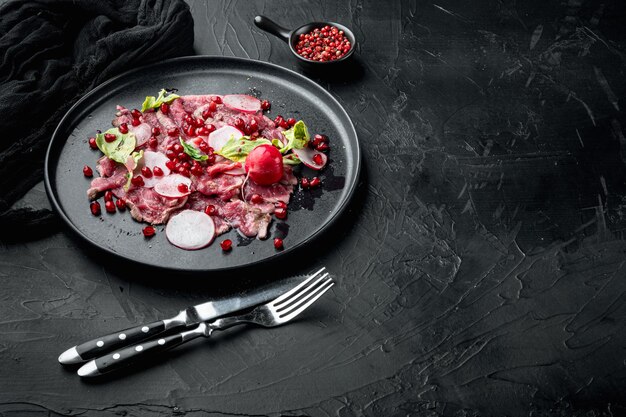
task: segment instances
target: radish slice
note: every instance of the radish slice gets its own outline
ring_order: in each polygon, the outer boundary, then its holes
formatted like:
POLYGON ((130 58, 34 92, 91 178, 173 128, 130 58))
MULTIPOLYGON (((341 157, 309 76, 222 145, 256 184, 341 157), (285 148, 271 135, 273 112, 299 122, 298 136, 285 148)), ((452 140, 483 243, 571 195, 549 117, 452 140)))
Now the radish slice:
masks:
POLYGON ((316 151, 307 147, 300 149, 293 148, 293 151, 304 164, 308 167, 313 169, 318 170, 322 169, 326 164, 328 159, 327 155, 321 152, 316 151), (321 165, 315 164, 314 157, 317 154, 321 155, 321 165))
POLYGON ((233 136, 238 139, 244 136, 242 132, 235 128, 229 125, 226 125, 214 131, 209 135, 208 140, 209 145, 215 152, 220 150, 229 139, 233 136))
POLYGON ((179 198, 184 197, 190 194, 191 180, 183 175, 177 174, 171 174, 163 178, 154 185, 154 191, 158 194, 164 197, 171 198, 179 198), (187 186, 187 190, 188 191, 184 192, 179 189, 179 184, 183 184, 187 186))
POLYGON ((137 126, 129 126, 129 130, 135 134, 136 142, 136 147, 140 147, 147 143, 151 135, 151 126, 146 123, 142 123, 137 126))
POLYGON ((144 151, 143 158, 143 165, 153 170, 155 167, 159 167, 163 172, 163 176, 153 176, 149 178, 144 178, 144 186, 147 188, 152 188, 166 176, 170 174, 170 170, 166 164, 169 159, 162 153, 158 152, 148 151, 144 151))
POLYGON ((188 210, 184 210, 170 218, 166 227, 166 236, 170 243, 180 248, 187 250, 195 250, 200 249, 208 245, 213 241, 215 234, 215 225, 213 219, 208 215, 200 211, 188 210))
POLYGON ((258 113, 261 109, 261 104, 260 100, 252 96, 246 95, 225 95, 222 99, 223 103, 225 106, 234 110, 246 113, 258 113))

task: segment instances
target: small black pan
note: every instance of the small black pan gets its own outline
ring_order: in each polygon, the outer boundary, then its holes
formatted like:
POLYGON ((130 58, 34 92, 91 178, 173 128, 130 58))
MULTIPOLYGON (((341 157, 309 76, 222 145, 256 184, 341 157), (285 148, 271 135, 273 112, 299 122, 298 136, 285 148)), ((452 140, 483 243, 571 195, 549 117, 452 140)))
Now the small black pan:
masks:
POLYGON ((312 22, 301 26, 293 30, 286 29, 265 16, 256 16, 254 20, 255 25, 262 30, 274 35, 288 43, 291 53, 302 63, 309 67, 319 68, 338 65, 347 61, 352 56, 356 46, 356 40, 352 31, 345 26, 334 22, 312 22), (298 54, 295 47, 298 42, 299 35, 307 33, 317 28, 321 28, 327 25, 336 27, 344 32, 344 36, 350 41, 351 47, 347 53, 339 59, 330 61, 317 61, 305 58, 298 54))

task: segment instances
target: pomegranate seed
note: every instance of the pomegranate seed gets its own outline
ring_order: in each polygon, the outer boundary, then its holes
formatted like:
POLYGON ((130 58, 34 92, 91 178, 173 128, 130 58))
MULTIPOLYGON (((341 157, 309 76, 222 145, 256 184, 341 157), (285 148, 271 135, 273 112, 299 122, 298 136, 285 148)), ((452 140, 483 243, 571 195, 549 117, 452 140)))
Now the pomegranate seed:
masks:
POLYGON ((145 184, 143 179, 144 178, 138 175, 139 176, 136 176, 131 179, 131 183, 135 186, 139 187, 144 185, 145 184))
POLYGON ((180 167, 180 169, 178 169, 178 172, 182 175, 186 177, 190 177, 191 176, 190 171, 184 168, 185 167, 180 167))
POLYGON ((93 169, 86 165, 83 168, 83 173, 85 177, 92 177, 93 175, 93 169))
POLYGON ((164 172, 163 171, 160 167, 156 166, 152 169, 154 176, 163 176, 164 172))
POLYGON ((234 127, 241 131, 244 131, 245 129, 245 122, 240 118, 236 118, 234 122, 234 127))
POLYGON ((274 213, 277 218, 279 219, 283 219, 287 218, 287 210, 284 208, 279 207, 277 208, 276 208, 274 213))
POLYGON ((162 103, 160 107, 160 111, 164 114, 168 114, 169 112, 169 105, 166 103, 162 103))
POLYGON ((118 199, 115 204, 116 204, 118 210, 123 211, 126 209, 126 203, 124 199, 118 199))
POLYGON ((136 127, 137 126, 141 124, 141 121, 139 119, 135 118, 134 117, 131 121, 132 126, 136 127))
POLYGON ((172 171, 176 168, 176 164, 175 161, 171 160, 170 160, 165 163, 166 167, 172 171))
POLYGON ((321 184, 321 180, 317 177, 313 177, 310 181, 310 187, 312 188, 317 187, 321 184))
POLYGON ((145 166, 141 168, 141 172, 144 177, 146 178, 150 178, 153 176, 153 172, 152 171, 149 167, 145 166))
POLYGON ((217 211, 215 206, 213 205, 207 205, 206 209, 205 207, 205 212, 206 214, 211 216, 217 214, 217 211))
POLYGON ((180 153, 183 152, 184 148, 183 147, 180 143, 176 143, 173 145, 173 149, 176 153, 180 153))
POLYGON ((264 200, 262 196, 258 194, 253 194, 251 197, 250 201, 255 204, 258 204, 263 202, 264 200))
POLYGON ((213 100, 210 104, 209 102, 208 108, 207 108, 209 112, 214 113, 217 109, 217 105, 213 100))
POLYGON ((179 132, 178 128, 177 127, 173 127, 173 128, 167 130, 167 134, 170 136, 177 136, 179 132))
POLYGON ((330 149, 330 145, 329 147, 328 143, 320 143, 319 145, 315 146, 315 149, 319 151, 326 151, 330 149))
POLYGON ((110 133, 105 133, 104 136, 106 142, 109 143, 110 143, 116 140, 117 138, 118 137, 114 134, 110 133))
POLYGON ((278 250, 284 249, 283 248, 283 240, 280 238, 275 238, 273 244, 274 242, 274 247, 278 250))
POLYGON ((212 112, 208 108, 204 110, 203 109, 202 116, 205 120, 210 118, 212 116, 212 112))
POLYGON ((198 118, 194 119, 193 123, 196 127, 200 127, 204 126, 204 120, 201 118, 198 118))
POLYGON ((199 145, 199 149, 204 152, 207 153, 209 152, 210 146, 205 141, 201 141, 199 145))
POLYGON ((206 126, 202 126, 197 129, 196 133, 201 136, 206 136, 210 134, 211 133, 209 130, 206 126))
POLYGON ((279 201, 280 202, 276 202, 275 205, 276 207, 285 209, 287 208, 287 204, 285 202, 279 201))
POLYGON ((112 201, 113 201, 113 193, 109 190, 107 190, 104 195, 104 198, 105 202, 112 201))
POLYGON ((95 137, 90 137, 89 140, 89 145, 91 149, 98 149, 97 142, 95 137))
POLYGON ((150 148, 155 149, 158 147, 158 141, 156 137, 152 136, 149 140, 148 143, 150 148))
POLYGON ((152 135, 154 136, 158 136, 161 132, 160 128, 158 127, 153 127, 151 131, 152 135))
POLYGON ((172 160, 176 159, 177 155, 178 155, 175 151, 170 149, 171 150, 167 150, 165 154, 168 159, 172 160))
POLYGON ((212 102, 215 102, 217 104, 222 104, 222 98, 218 96, 214 96, 211 98, 212 102))
POLYGON ((99 216, 101 213, 101 208, 100 203, 99 203, 96 201, 90 203, 90 207, 91 213, 95 216, 99 216))
POLYGON ((187 185, 183 183, 179 184, 178 183, 177 189, 182 193, 186 193, 190 190, 189 189, 187 185))
POLYGON ((196 129, 194 126, 190 125, 185 129, 185 133, 188 135, 186 136, 196 136, 196 129))
POLYGON ((291 127, 295 125, 296 123, 296 119, 294 118, 291 118, 287 119, 287 124, 291 127))
POLYGON ((322 154, 316 153, 313 157, 313 162, 317 165, 322 165, 323 163, 323 159, 321 155, 322 154))
POLYGON ((188 124, 192 124, 194 123, 194 119, 188 112, 183 118, 184 121, 188 124))
POLYGON ((313 144, 316 146, 322 143, 328 142, 328 137, 325 135, 319 134, 315 134, 313 140, 313 144))
POLYGON ((112 201, 106 201, 105 204, 105 208, 108 213, 115 213, 116 211, 116 207, 114 202, 112 201))
POLYGON ((200 166, 195 166, 191 168, 190 172, 195 176, 201 176, 203 173, 202 167, 200 166))
POLYGON ((267 100, 263 100, 261 103, 261 109, 265 111, 270 110, 271 107, 271 103, 267 100))
MULTIPOLYGON (((182 163, 183 168, 189 170, 191 168, 191 164, 187 161, 182 163)), ((186 154, 182 154, 185 155, 186 157, 186 154)))
POLYGON ((290 127, 288 122, 286 122, 288 121, 283 119, 280 124, 280 128, 281 127, 284 129, 288 129, 290 127))
POLYGON ((206 159, 207 163, 212 164, 215 162, 216 158, 214 154, 213 153, 209 153, 210 154, 207 154, 208 158, 207 161, 206 159))
POLYGON ((156 233, 156 231, 154 227, 152 226, 147 226, 143 228, 142 232, 145 237, 151 237, 155 235, 156 233))
POLYGON ((216 127, 212 124, 210 124, 205 126, 209 131, 209 133, 210 133, 216 130, 216 127))
POLYGON ((278 126, 280 126, 282 122, 283 124, 284 118, 280 115, 278 115, 274 120, 275 125, 278 126))
POLYGON ((129 129, 127 123, 123 123, 117 128, 119 129, 120 133, 124 134, 128 133, 129 129))
POLYGON ((304 176, 301 180, 301 185, 302 189, 308 189, 310 187, 310 183, 308 179, 305 177, 304 176))
POLYGON ((131 112, 131 116, 136 119, 139 119, 142 115, 141 111, 140 111, 137 109, 133 109, 131 112))
POLYGON ((230 239, 226 239, 220 243, 220 245, 223 251, 230 251, 232 248, 232 242, 230 239))
POLYGON ((252 119, 248 124, 246 127, 246 130, 248 134, 254 133, 254 132, 258 131, 258 124, 256 120, 254 119, 252 119))

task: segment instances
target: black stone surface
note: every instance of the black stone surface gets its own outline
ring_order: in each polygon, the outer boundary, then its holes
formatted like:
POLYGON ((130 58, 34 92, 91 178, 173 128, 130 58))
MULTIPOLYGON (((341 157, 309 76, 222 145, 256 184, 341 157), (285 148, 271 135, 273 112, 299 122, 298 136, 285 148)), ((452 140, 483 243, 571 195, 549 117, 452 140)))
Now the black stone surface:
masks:
MULTIPOLYGON (((253 27, 252 18, 261 13, 294 27, 312 20, 333 20, 350 26, 360 42, 352 69, 313 77, 343 104, 356 126, 364 153, 363 177, 350 212, 325 241, 284 266, 287 274, 325 264, 339 283, 298 321, 281 328, 232 331, 214 339, 193 342, 150 364, 100 381, 86 382, 55 362, 61 350, 94 336, 167 316, 189 304, 276 279, 277 271, 258 270, 254 276, 213 276, 193 280, 125 266, 90 251, 66 231, 35 242, 5 246, 0 251, 0 415, 189 416, 281 415, 346 416, 615 416, 626 415, 625 308, 626 147, 624 107, 625 14, 623 1, 464 1, 322 2, 193 2, 197 53, 256 58, 298 69, 285 44, 253 27)), ((24 204, 45 200, 39 186, 24 204)))

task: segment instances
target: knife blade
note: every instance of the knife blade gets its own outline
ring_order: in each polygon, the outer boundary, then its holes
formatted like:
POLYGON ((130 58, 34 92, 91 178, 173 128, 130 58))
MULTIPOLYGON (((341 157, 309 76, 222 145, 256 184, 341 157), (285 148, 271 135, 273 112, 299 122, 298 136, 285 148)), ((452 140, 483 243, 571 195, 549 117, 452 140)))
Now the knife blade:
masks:
MULTIPOLYGON (((181 311, 174 317, 136 326, 88 341, 66 350, 59 356, 58 361, 63 365, 77 364, 100 356, 128 345, 142 341, 173 329, 186 327, 225 316, 256 305, 264 303, 279 296, 310 275, 301 275, 287 278, 262 288, 251 290, 238 296, 211 301, 187 308, 181 311)), ((311 275, 318 275, 326 268, 322 268, 311 275)))

